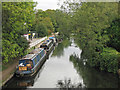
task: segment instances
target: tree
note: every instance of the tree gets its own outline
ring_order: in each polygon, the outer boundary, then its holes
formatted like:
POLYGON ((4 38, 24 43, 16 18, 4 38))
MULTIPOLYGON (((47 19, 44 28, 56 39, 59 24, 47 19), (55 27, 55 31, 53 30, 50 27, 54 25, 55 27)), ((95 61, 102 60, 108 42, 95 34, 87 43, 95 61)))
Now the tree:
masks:
POLYGON ((37 24, 35 30, 37 31, 38 35, 38 37, 43 37, 47 35, 48 35, 47 28, 44 24, 40 22, 40 23, 37 24))
POLYGON ((120 19, 116 19, 118 20, 114 20, 111 25, 111 26, 104 30, 104 33, 105 31, 108 35, 110 39, 107 43, 108 46, 111 47, 115 48, 116 50, 120 52, 120 33, 119 28, 120 30, 120 24, 119 26, 120 22, 120 19))
POLYGON ((2 36, 3 40, 2 41, 3 44, 2 49, 3 47, 2 54, 3 62, 6 63, 10 62, 11 60, 15 60, 16 57, 20 57, 20 56, 24 55, 25 52, 24 51, 29 47, 29 43, 27 41, 24 37, 21 37, 24 33, 31 29, 33 20, 35 15, 34 12, 35 3, 33 2, 3 2, 2 5, 2 32, 3 32, 2 36), (24 26, 24 23, 26 23, 26 26, 24 26))
MULTIPOLYGON (((39 35, 42 36, 50 34, 54 31, 53 23, 52 23, 51 19, 46 12, 41 10, 37 10, 34 22, 33 29, 34 29, 38 31, 38 27, 41 26, 42 26, 41 30, 39 30, 43 32, 44 32, 45 29, 45 33, 43 34, 45 35, 39 35), (42 30, 43 26, 44 27, 43 31, 42 30), (47 28, 47 33, 46 31, 47 28)), ((40 34, 40 31, 39 33, 40 34)), ((44 33, 41 33, 42 34, 44 33)))
POLYGON ((118 15, 118 3, 104 3, 100 2, 94 3, 88 2, 80 3, 79 0, 76 0, 79 2, 74 1, 72 2, 69 0, 67 0, 62 7, 63 11, 65 11, 70 15, 72 16, 72 24, 68 24, 70 25, 74 28, 76 35, 75 39, 76 37, 77 42, 82 50, 83 50, 83 52, 82 54, 85 59, 88 59, 87 62, 91 67, 95 67, 105 71, 112 72, 116 73, 116 72, 118 68, 116 68, 118 64, 118 53, 114 48, 117 47, 119 40, 118 41, 119 35, 118 28, 117 30, 118 25, 111 29, 110 31, 110 28, 108 33, 106 30, 106 28, 110 27, 110 26, 112 22, 113 21, 119 18, 118 15), (109 48, 107 45, 108 41, 109 43, 111 42, 114 47, 112 48, 114 49, 109 48), (115 36, 117 37, 110 37, 112 36, 116 35, 115 36), (68 9, 70 10, 66 9, 66 5, 68 9), (110 64, 107 62, 110 61, 110 64), (112 42, 116 42, 115 44, 112 42), (114 33, 118 32, 117 33, 117 34, 114 33), (112 40, 112 41, 109 40, 113 39, 112 40), (113 52, 115 53, 112 53, 113 52), (113 54, 110 54, 111 53, 113 54))

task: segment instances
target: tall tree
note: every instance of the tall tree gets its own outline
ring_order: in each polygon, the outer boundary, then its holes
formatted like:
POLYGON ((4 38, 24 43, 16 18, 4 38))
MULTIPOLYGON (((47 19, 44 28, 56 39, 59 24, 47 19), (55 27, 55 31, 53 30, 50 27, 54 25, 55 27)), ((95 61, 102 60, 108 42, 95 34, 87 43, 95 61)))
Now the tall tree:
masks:
POLYGON ((2 35, 3 39, 2 42, 3 46, 2 53, 3 62, 6 63, 12 60, 14 60, 14 58, 18 57, 24 54, 24 52, 28 47, 29 46, 27 40, 24 38, 20 36, 22 35, 26 32, 32 27, 32 23, 35 15, 34 12, 35 3, 33 2, 3 2, 2 5, 2 30, 3 34, 2 35), (26 22, 26 26, 25 24, 26 22))
MULTIPOLYGON (((117 48, 116 42, 118 45, 119 39, 118 41, 119 36, 110 38, 110 32, 114 30, 113 29, 108 31, 107 33, 106 28, 110 27, 112 21, 116 20, 119 18, 118 15, 118 3, 104 3, 100 2, 94 3, 88 2, 80 3, 80 1, 78 0, 73 0, 73 2, 70 1, 72 0, 67 0, 62 7, 63 7, 64 11, 66 11, 72 15, 72 26, 74 29, 76 33, 76 38, 78 43, 80 47, 83 51, 82 53, 83 57, 84 58, 88 59, 87 62, 90 66, 100 68, 98 69, 105 70, 111 72, 112 72, 116 73, 118 64, 118 51, 117 51, 113 48, 109 48, 107 45, 108 42, 112 42, 110 40, 114 38, 115 44, 112 45, 115 45, 117 48), (69 10, 65 8, 66 6, 64 5, 67 5, 70 10, 69 10), (109 32, 109 36, 108 34, 109 32), (77 1, 79 2, 76 2, 77 1)), ((118 28, 117 30, 118 25, 116 24, 117 25, 116 28, 114 27, 115 32, 114 33, 114 35, 111 35, 112 36, 120 35, 118 34, 120 33, 115 34, 116 31, 117 32, 118 32, 118 28)))

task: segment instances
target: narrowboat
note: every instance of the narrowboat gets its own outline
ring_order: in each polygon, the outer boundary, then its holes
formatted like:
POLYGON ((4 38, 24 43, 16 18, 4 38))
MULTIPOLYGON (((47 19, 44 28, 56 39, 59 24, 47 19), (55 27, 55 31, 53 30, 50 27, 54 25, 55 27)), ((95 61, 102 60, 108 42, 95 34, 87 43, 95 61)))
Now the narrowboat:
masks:
POLYGON ((40 48, 44 48, 44 51, 45 49, 47 53, 51 53, 50 52, 53 47, 53 41, 51 40, 47 40, 41 44, 40 47, 40 48))
POLYGON ((56 41, 57 41, 55 37, 49 37, 49 39, 53 41, 53 45, 55 46, 56 45, 56 41))
POLYGON ((36 49, 35 49, 31 52, 25 56, 21 59, 19 61, 19 66, 18 64, 17 68, 15 72, 15 75, 19 77, 20 76, 30 76, 34 75, 36 71, 40 68, 45 61, 46 57, 46 51, 42 48, 38 48, 36 49))

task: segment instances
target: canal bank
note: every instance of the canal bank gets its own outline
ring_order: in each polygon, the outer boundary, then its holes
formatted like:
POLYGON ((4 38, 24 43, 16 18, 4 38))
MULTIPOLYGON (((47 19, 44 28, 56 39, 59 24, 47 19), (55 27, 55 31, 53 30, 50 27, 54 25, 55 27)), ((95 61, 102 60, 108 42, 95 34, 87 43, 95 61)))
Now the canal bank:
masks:
POLYGON ((31 78, 18 78, 14 77, 6 83, 5 88, 21 88, 25 89, 34 88, 60 88, 59 86, 59 82, 63 82, 64 83, 63 85, 65 86, 67 81, 70 81, 70 85, 80 85, 84 86, 88 88, 117 88, 118 86, 118 78, 114 75, 110 73, 101 72, 92 68, 91 68, 87 66, 82 63, 80 57, 81 59, 80 53, 81 55, 82 50, 75 44, 73 39, 72 38, 69 42, 69 39, 64 39, 62 43, 60 43, 56 46, 54 51, 51 53, 49 57, 44 64, 40 70, 36 73, 35 77, 31 78))
MULTIPOLYGON (((2 74, 1 78, 2 76, 1 80, 2 78, 1 82, 2 80, 2 85, 0 86, 2 86, 9 80, 14 76, 14 72, 16 68, 16 67, 18 64, 19 59, 17 59, 13 62, 11 62, 8 66, 7 64, 5 68, 4 66, 5 70, 1 71, 0 74, 1 76, 2 74)), ((30 45, 29 49, 27 51, 28 53, 32 50, 35 48, 33 47, 38 48, 43 41, 47 39, 47 37, 42 37, 44 38, 37 38, 30 41, 31 42, 30 45)))

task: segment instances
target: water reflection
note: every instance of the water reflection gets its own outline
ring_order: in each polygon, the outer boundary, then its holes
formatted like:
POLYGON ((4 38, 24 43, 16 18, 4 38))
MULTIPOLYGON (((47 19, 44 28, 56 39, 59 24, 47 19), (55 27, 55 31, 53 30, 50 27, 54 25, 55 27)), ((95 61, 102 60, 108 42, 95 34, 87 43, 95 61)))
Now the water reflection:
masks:
POLYGON ((63 80, 67 78, 70 78, 71 80, 71 82, 76 82, 74 83, 81 82, 82 82, 82 78, 78 75, 74 67, 73 68, 73 63, 69 61, 69 56, 74 53, 79 54, 80 56, 81 50, 77 47, 70 46, 71 43, 69 39, 64 39, 62 43, 59 43, 57 47, 55 49, 52 54, 53 55, 49 57, 49 58, 44 65, 45 65, 45 67, 43 71, 41 72, 40 77, 34 85, 33 88, 56 88, 56 83, 57 85, 58 80, 63 80))
POLYGON ((56 46, 54 51, 53 52, 52 57, 53 57, 57 56, 58 58, 64 55, 64 48, 67 48, 71 43, 69 39, 70 38, 63 38, 65 39, 61 42, 63 43, 60 43, 56 46))
POLYGON ((70 40, 68 39, 64 39, 63 42, 58 44, 55 49, 50 55, 46 62, 45 62, 43 70, 38 71, 34 77, 30 78, 16 78, 14 77, 8 81, 4 87, 5 88, 20 88, 24 89, 33 88, 56 88, 57 81, 60 80, 64 79, 65 78, 71 78, 71 81, 77 82, 81 81, 82 83, 82 79, 77 73, 73 66, 73 63, 69 61, 69 56, 74 53, 79 54, 80 54, 81 50, 79 48, 72 46, 70 40))
POLYGON ((22 88, 22 90, 24 89, 33 88, 59 88, 63 87, 62 88, 66 87, 71 88, 71 87, 76 88, 86 87, 91 88, 106 88, 117 87, 118 85, 118 80, 116 76, 109 73, 100 72, 92 68, 91 68, 85 64, 85 59, 83 64, 83 60, 79 59, 81 58, 80 55, 82 51, 77 46, 74 42, 74 39, 71 38, 70 40, 68 39, 64 39, 62 43, 59 43, 58 46, 56 46, 55 50, 50 54, 49 58, 38 72, 31 78, 16 78, 14 77, 10 80, 7 83, 4 87, 11 88, 22 88))
POLYGON ((19 88, 19 90, 25 90, 29 88, 27 87, 31 87, 35 85, 34 84, 37 80, 39 78, 40 74, 42 71, 44 67, 44 65, 41 67, 40 67, 38 71, 31 77, 27 77, 21 78, 23 77, 20 78, 19 76, 19 78, 14 76, 14 77, 11 78, 2 88, 2 90, 7 90, 13 88, 19 88))
POLYGON ((74 66, 79 74, 81 77, 82 75, 83 81, 84 83, 87 88, 118 88, 118 80, 117 76, 110 73, 102 72, 99 71, 93 68, 89 67, 89 66, 84 64, 83 60, 81 60, 75 55, 71 55, 70 57, 70 61, 72 61, 74 65, 74 66))
POLYGON ((52 56, 55 56, 60 57, 64 55, 64 47, 62 43, 61 43, 59 44, 58 44, 53 53, 52 56))
POLYGON ((67 89, 68 90, 68 89, 77 88, 85 88, 83 89, 87 88, 80 82, 78 83, 73 83, 70 78, 69 79, 59 80, 58 79, 57 87, 61 89, 65 89, 63 90, 67 89))

